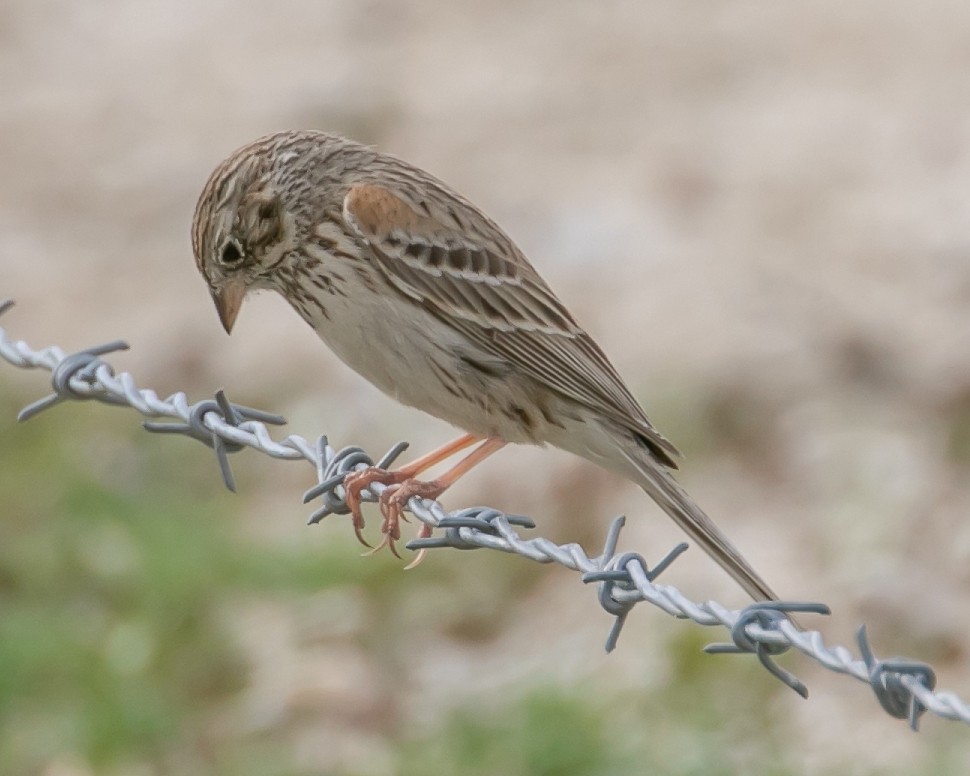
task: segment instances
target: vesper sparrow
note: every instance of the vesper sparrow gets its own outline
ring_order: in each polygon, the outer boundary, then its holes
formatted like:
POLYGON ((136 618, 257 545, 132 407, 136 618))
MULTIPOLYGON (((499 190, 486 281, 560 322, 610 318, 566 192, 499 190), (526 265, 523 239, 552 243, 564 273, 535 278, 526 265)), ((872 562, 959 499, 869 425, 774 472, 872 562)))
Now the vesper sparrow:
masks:
POLYGON ((637 483, 755 599, 776 599, 775 594, 671 476, 678 450, 654 428, 604 353, 578 323, 504 231, 472 203, 429 174, 401 160, 340 137, 317 131, 287 131, 261 138, 236 151, 213 171, 196 206, 192 235, 196 265, 206 280, 224 328, 230 332, 247 291, 261 289, 277 290, 344 362, 387 394, 466 430, 461 438, 397 471, 368 470, 348 476, 345 486, 358 538, 363 526, 359 498, 362 489, 377 481, 387 484, 382 499, 384 545, 398 539, 401 508, 412 495, 435 497, 474 465, 507 443, 550 444, 578 455, 637 483), (480 445, 448 473, 428 483, 415 480, 417 474, 478 441, 480 445))

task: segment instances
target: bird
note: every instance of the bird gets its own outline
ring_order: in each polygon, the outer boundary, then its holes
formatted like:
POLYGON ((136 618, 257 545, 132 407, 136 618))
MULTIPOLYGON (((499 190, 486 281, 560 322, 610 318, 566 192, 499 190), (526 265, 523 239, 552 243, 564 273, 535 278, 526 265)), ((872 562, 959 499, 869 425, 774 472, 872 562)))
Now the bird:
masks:
POLYGON ((778 597, 673 476, 681 453, 653 425, 604 352, 569 311, 510 237, 482 210, 438 178, 401 159, 333 133, 310 129, 282 131, 262 137, 234 151, 211 173, 198 200, 192 224, 192 250, 225 331, 230 334, 247 293, 262 290, 277 291, 343 362, 387 395, 462 429, 461 437, 396 470, 368 467, 348 475, 343 485, 356 536, 364 544, 361 492, 377 482, 386 486, 380 496, 382 542, 396 554, 403 508, 411 497, 437 498, 464 473, 508 444, 552 445, 635 482, 757 602, 778 597), (417 475, 473 446, 473 450, 440 477, 424 481, 417 475))

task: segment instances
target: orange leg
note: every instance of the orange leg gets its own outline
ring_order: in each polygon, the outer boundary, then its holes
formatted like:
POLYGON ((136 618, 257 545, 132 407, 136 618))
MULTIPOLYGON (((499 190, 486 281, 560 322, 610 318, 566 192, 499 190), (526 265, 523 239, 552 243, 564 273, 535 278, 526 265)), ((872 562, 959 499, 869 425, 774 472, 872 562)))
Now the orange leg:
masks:
MULTIPOLYGON (((421 481, 411 477, 389 486, 382 493, 379 501, 384 519, 380 528, 384 538, 375 551, 387 544, 395 556, 399 557, 394 543, 400 538, 400 520, 404 517, 403 512, 405 506, 412 497, 417 496, 423 498, 436 499, 455 482, 474 467, 506 445, 505 441, 491 436, 448 471, 435 480, 421 481)), ((423 559, 424 550, 418 556, 407 568, 413 568, 423 559)), ((424 526, 418 536, 426 536, 430 534, 430 526, 424 526)))
POLYGON ((420 473, 482 439, 470 434, 465 434, 417 459, 411 463, 397 470, 391 471, 372 466, 349 474, 344 478, 345 502, 350 509, 355 535, 362 545, 370 547, 369 543, 363 538, 362 532, 364 521, 361 510, 361 492, 375 482, 390 485, 399 484, 411 479, 420 473))

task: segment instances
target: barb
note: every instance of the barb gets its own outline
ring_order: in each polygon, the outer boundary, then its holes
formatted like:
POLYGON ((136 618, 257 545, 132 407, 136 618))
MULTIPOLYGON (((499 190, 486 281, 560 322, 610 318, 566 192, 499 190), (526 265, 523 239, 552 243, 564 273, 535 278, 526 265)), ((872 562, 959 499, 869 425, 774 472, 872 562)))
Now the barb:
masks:
MULTIPOLYGON (((417 519, 443 530, 439 536, 410 542, 408 549, 422 550, 446 547, 465 550, 483 548, 513 553, 541 563, 556 563, 581 573, 583 582, 599 584, 599 603, 614 619, 605 648, 614 649, 626 618, 637 603, 647 602, 671 615, 706 626, 722 625, 730 631, 732 643, 709 645, 706 652, 754 653, 767 670, 801 695, 808 696, 804 684, 774 663, 771 657, 793 648, 828 669, 870 684, 881 706, 892 716, 907 720, 914 731, 925 712, 970 725, 970 706, 953 692, 935 691, 936 675, 928 665, 904 659, 877 660, 862 627, 858 639, 861 660, 845 647, 826 647, 819 631, 802 631, 787 615, 794 612, 829 613, 825 604, 782 602, 758 603, 736 612, 711 601, 701 604, 689 600, 675 588, 655 581, 687 547, 681 543, 651 568, 642 556, 634 553, 615 554, 625 518, 614 519, 600 555, 590 558, 578 544, 558 545, 544 538, 523 539, 515 529, 535 527, 529 518, 502 513, 489 507, 474 507, 447 513, 439 502, 413 497, 407 508, 417 519)), ((36 352, 22 341, 11 341, 0 326, 0 358, 17 367, 50 369, 53 393, 25 408, 18 417, 23 421, 67 400, 94 400, 115 406, 129 406, 148 418, 168 418, 175 423, 144 422, 147 431, 179 433, 202 442, 214 450, 227 488, 235 488, 227 455, 247 447, 283 460, 305 460, 313 466, 318 483, 304 494, 304 504, 320 498, 323 505, 311 514, 309 523, 317 523, 328 515, 347 513, 342 484, 348 472, 374 464, 366 452, 355 446, 336 451, 322 435, 314 443, 295 433, 275 442, 265 424, 284 425, 283 417, 230 403, 221 390, 214 398, 190 404, 182 391, 161 400, 153 390, 137 388, 129 373, 117 374, 100 356, 128 348, 121 340, 69 354, 54 346, 36 352)), ((399 442, 377 462, 388 467, 408 446, 399 442)), ((364 500, 376 501, 384 487, 376 483, 361 494, 364 500)), ((12 301, 0 302, 0 316, 10 309, 12 301)))
POLYGON ((804 698, 808 698, 808 688, 796 677, 779 666, 770 658, 785 652, 791 647, 787 644, 769 643, 751 638, 746 626, 755 623, 764 630, 778 629, 782 621, 787 620, 787 615, 796 612, 807 612, 825 615, 831 614, 829 607, 823 604, 787 602, 757 602, 745 608, 740 614, 731 629, 732 644, 711 644, 704 648, 706 653, 755 653, 763 667, 782 682, 804 698))
POLYGON ((213 449, 217 458, 224 483, 229 491, 236 492, 235 483, 228 460, 228 454, 243 449, 244 445, 238 442, 227 441, 222 435, 207 424, 239 429, 245 421, 250 420, 276 425, 285 425, 285 419, 281 416, 230 403, 224 392, 221 388, 215 394, 215 400, 201 401, 189 408, 188 415, 185 423, 159 423, 147 421, 143 422, 143 426, 148 432, 165 433, 180 433, 199 440, 213 449))

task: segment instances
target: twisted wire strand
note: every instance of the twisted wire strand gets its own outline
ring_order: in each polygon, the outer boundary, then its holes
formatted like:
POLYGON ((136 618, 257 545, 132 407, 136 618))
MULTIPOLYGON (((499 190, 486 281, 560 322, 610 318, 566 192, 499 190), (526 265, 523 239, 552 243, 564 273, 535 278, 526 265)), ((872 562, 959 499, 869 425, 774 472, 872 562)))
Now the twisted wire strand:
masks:
MULTIPOLYGON (((448 512, 437 502, 414 496, 406 507, 417 519, 441 530, 438 536, 409 542, 408 549, 490 549, 515 554, 540 563, 556 563, 580 573, 584 582, 597 584, 600 605, 615 618, 605 646, 609 652, 615 647, 627 615, 636 604, 645 601, 672 616, 706 626, 722 625, 730 631, 731 643, 708 645, 708 653, 753 653, 770 673, 806 698, 808 690, 794 675, 777 666, 772 657, 793 648, 828 669, 869 684, 882 708, 892 716, 907 720, 914 731, 924 713, 970 725, 970 706, 954 692, 935 690, 936 676, 930 665, 906 659, 879 660, 872 652, 864 626, 856 634, 860 658, 845 646, 826 646, 821 632, 801 630, 788 615, 795 613, 829 614, 829 607, 816 603, 782 602, 755 603, 742 610, 731 610, 714 601, 693 602, 672 586, 654 581, 687 547, 682 543, 651 568, 642 556, 634 553, 615 554, 624 517, 614 519, 600 554, 591 558, 577 543, 558 545, 545 538, 522 539, 516 528, 534 528, 530 518, 502 513, 489 507, 474 507, 448 512)), ((53 393, 25 407, 17 417, 23 421, 61 402, 90 400, 132 408, 150 420, 143 423, 148 431, 178 433, 197 439, 214 449, 226 487, 235 488, 227 456, 245 446, 282 460, 305 460, 315 468, 317 484, 304 494, 304 503, 319 499, 322 505, 308 518, 311 525, 331 514, 347 514, 341 483, 348 472, 375 464, 368 454, 357 446, 335 450, 322 435, 314 442, 293 433, 277 442, 267 427, 284 425, 283 417, 229 402, 222 390, 213 398, 191 404, 184 392, 176 392, 163 399, 152 389, 138 388, 130 373, 117 374, 102 356, 128 347, 119 341, 68 354, 55 345, 37 350, 19 340, 14 342, 0 326, 0 359, 18 368, 50 370, 53 393)), ((408 446, 399 442, 377 461, 377 466, 388 467, 408 446)), ((362 493, 363 500, 376 501, 385 487, 377 482, 362 493)), ((10 309, 12 301, 0 302, 0 316, 10 309)))

